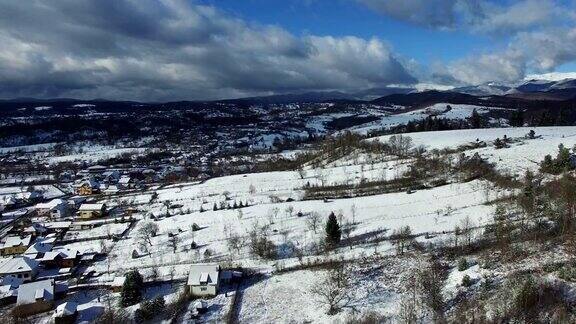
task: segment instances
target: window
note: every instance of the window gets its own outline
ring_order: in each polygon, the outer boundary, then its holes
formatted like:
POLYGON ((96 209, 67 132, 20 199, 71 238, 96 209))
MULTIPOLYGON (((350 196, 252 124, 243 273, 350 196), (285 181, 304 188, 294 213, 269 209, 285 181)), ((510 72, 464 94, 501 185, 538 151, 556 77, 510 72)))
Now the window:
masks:
POLYGON ((18 278, 22 278, 22 274, 18 274, 17 277, 18 278))
POLYGON ((207 291, 207 287, 201 287, 200 290, 203 291, 207 291))
POLYGON ((28 278, 29 276, 28 272, 27 274, 26 272, 24 275, 24 278, 28 278))

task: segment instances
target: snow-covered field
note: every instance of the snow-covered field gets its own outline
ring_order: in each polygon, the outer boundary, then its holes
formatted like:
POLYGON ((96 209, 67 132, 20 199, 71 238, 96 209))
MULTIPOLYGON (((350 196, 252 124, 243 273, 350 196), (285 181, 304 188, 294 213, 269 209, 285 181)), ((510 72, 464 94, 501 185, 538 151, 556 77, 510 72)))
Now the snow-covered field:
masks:
POLYGON ((411 121, 416 121, 424 119, 430 116, 436 116, 440 118, 445 118, 451 120, 461 120, 470 117, 474 109, 480 114, 484 114, 492 110, 500 110, 503 108, 456 104, 439 103, 429 107, 402 113, 385 116, 379 120, 361 125, 351 128, 352 131, 362 134, 366 134, 373 130, 389 129, 400 125, 404 125, 411 121), (448 108, 449 105, 451 109, 448 108))
MULTIPOLYGON (((404 135, 411 138, 416 146, 422 145, 429 149, 457 148, 463 145, 471 144, 481 141, 488 143, 487 147, 465 151, 467 155, 477 153, 490 162, 495 163, 498 169, 515 174, 522 174, 526 169, 536 170, 546 154, 556 155, 559 143, 571 149, 576 143, 576 127, 572 126, 564 127, 533 127, 478 129, 473 129, 433 132, 408 133, 404 135), (492 144, 497 137, 501 139, 505 136, 516 141, 510 144, 508 148, 495 149, 492 144), (527 139, 526 135, 534 129, 537 139, 527 139)), ((381 136, 378 140, 387 141, 390 136, 381 136)))

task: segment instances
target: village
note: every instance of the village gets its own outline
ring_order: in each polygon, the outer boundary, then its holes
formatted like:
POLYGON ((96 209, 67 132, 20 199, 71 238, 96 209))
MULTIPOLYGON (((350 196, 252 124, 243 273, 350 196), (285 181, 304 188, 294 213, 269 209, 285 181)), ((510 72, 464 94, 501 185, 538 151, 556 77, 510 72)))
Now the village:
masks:
MULTIPOLYGON (((50 313, 56 323, 72 323, 76 321, 93 321, 104 312, 104 307, 98 303, 107 295, 121 292, 125 280, 124 273, 100 273, 93 265, 97 262, 105 262, 112 244, 125 239, 144 216, 135 208, 120 205, 110 206, 105 202, 128 193, 140 192, 151 186, 150 178, 158 175, 152 169, 124 170, 95 165, 66 176, 75 180, 53 184, 0 187, 1 234, 0 243, 0 304, 4 310, 12 309, 11 313, 23 318, 43 318, 46 313, 50 313), (93 303, 85 303, 89 299, 77 297, 88 294, 94 297, 93 303)), ((194 296, 216 296, 226 284, 237 283, 243 274, 239 271, 226 271, 214 262, 188 265, 188 275, 182 274, 177 278, 155 278, 146 282, 146 289, 153 289, 168 284, 177 292, 180 287, 194 296)), ((146 255, 138 248, 134 248, 130 254, 134 260, 146 255)), ((197 312, 206 311, 206 302, 198 302, 197 312)))

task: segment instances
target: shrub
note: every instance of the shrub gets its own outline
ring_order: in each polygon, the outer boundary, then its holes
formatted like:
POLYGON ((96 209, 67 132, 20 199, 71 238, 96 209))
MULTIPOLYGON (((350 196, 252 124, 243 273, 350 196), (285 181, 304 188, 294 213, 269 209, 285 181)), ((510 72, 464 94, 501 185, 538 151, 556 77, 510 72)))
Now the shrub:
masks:
POLYGON ((462 279, 462 286, 467 287, 471 286, 473 284, 473 280, 471 279, 469 275, 465 275, 462 279))
POLYGON ((468 263, 466 259, 467 258, 462 258, 460 259, 459 259, 457 267, 458 269, 458 271, 463 271, 467 269, 468 269, 468 263))
POLYGON ((140 307, 135 313, 135 320, 138 324, 148 320, 151 320, 160 315, 164 313, 166 307, 164 298, 162 296, 158 296, 151 300, 147 300, 141 303, 140 307))

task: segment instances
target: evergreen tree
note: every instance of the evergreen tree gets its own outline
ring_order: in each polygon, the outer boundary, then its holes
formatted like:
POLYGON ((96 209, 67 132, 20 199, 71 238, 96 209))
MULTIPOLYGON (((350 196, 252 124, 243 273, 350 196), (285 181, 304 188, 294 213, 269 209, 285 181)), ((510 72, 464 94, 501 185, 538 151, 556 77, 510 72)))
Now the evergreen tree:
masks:
POLYGON ((213 207, 213 211, 217 211, 218 209, 218 207, 216 203, 214 203, 213 207))
POLYGON ((482 126, 482 118, 475 108, 472 112, 472 113, 469 119, 470 124, 472 128, 481 128, 482 126))
POLYGON ((326 225, 325 229, 326 233, 326 242, 329 247, 334 247, 338 245, 340 241, 341 237, 341 229, 339 224, 338 223, 336 215, 335 215, 333 211, 329 216, 326 225))
POLYGON ((125 281, 122 288, 121 295, 121 306, 126 307, 139 303, 142 299, 142 295, 141 291, 143 287, 143 277, 137 270, 133 270, 126 273, 125 277, 125 281))

